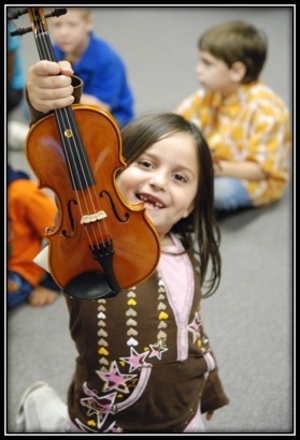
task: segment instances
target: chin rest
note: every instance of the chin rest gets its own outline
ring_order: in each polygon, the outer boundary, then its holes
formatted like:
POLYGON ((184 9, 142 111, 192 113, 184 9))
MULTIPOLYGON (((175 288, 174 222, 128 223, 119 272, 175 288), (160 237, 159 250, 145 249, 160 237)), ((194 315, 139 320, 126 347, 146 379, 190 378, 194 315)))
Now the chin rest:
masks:
POLYGON ((79 299, 92 299, 107 298, 115 296, 121 290, 117 291, 112 290, 107 281, 106 277, 102 273, 94 271, 89 271, 78 275, 71 279, 64 287, 63 291, 71 297, 79 299))

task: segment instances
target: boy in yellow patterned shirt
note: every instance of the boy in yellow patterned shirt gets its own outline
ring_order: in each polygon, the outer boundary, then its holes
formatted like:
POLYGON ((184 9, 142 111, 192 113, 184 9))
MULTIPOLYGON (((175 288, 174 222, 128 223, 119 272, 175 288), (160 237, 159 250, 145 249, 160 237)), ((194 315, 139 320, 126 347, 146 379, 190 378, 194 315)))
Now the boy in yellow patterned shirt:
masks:
POLYGON ((291 147, 291 132, 289 112, 281 99, 259 79, 267 54, 267 39, 263 32, 258 30, 252 25, 239 20, 219 24, 207 30, 198 41, 199 59, 196 69, 196 74, 201 88, 181 102, 175 111, 200 127, 208 142, 214 158, 215 184, 215 207, 217 212, 231 212, 243 208, 255 207, 269 204, 278 200, 282 197, 289 178, 289 155, 291 147))

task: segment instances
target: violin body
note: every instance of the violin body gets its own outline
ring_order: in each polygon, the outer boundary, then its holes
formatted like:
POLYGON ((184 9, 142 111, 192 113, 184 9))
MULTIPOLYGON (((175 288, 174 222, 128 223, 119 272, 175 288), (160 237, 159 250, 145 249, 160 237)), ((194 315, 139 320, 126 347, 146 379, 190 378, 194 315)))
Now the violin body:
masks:
POLYGON ((153 225, 146 216, 144 204, 131 205, 122 196, 115 184, 116 173, 127 166, 121 152, 121 142, 119 130, 116 123, 110 114, 92 106, 78 104, 71 106, 84 146, 84 151, 94 179, 94 183, 85 185, 81 188, 76 188, 69 175, 67 160, 55 118, 53 114, 46 116, 33 125, 29 131, 26 141, 26 151, 27 159, 39 182, 39 186, 49 188, 55 195, 58 211, 55 225, 49 227, 46 232, 46 237, 49 242, 48 264, 53 278, 61 288, 72 296, 95 298, 109 295, 111 291, 115 293, 123 289, 127 289, 146 280, 156 269, 160 254, 160 242, 153 225), (104 246, 104 255, 107 240, 114 248, 109 247, 110 253, 109 260, 104 263, 91 252, 91 244, 96 248, 104 246), (108 276, 108 286, 105 280, 99 292, 99 287, 108 276))

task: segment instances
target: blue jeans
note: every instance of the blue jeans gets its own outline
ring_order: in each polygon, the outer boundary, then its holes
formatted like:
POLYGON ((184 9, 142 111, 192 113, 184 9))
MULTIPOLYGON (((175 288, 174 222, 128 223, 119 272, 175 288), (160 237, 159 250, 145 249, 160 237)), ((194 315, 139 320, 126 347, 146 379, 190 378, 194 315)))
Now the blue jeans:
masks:
MULTIPOLYGON (((8 271, 7 278, 8 291, 7 292, 7 305, 9 309, 10 309, 28 300, 28 299, 34 288, 31 284, 20 275, 16 272, 12 271, 8 271)), ((41 286, 46 287, 50 289, 59 292, 62 290, 57 285, 52 278, 48 272, 40 283, 41 286)))
POLYGON ((228 212, 235 211, 241 208, 248 208, 253 207, 252 201, 250 197, 241 180, 236 178, 225 176, 218 176, 214 178, 214 193, 215 200, 214 205, 216 210, 221 211, 226 211, 228 212))

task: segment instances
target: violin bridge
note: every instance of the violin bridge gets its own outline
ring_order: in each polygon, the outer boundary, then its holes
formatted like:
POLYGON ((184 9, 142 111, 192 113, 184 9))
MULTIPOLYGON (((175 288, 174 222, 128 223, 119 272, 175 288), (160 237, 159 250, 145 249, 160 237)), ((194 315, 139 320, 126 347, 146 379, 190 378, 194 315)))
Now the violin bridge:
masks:
POLYGON ((107 217, 107 214, 102 210, 95 213, 93 214, 83 215, 80 221, 80 224, 88 224, 93 223, 97 221, 101 220, 107 217))

